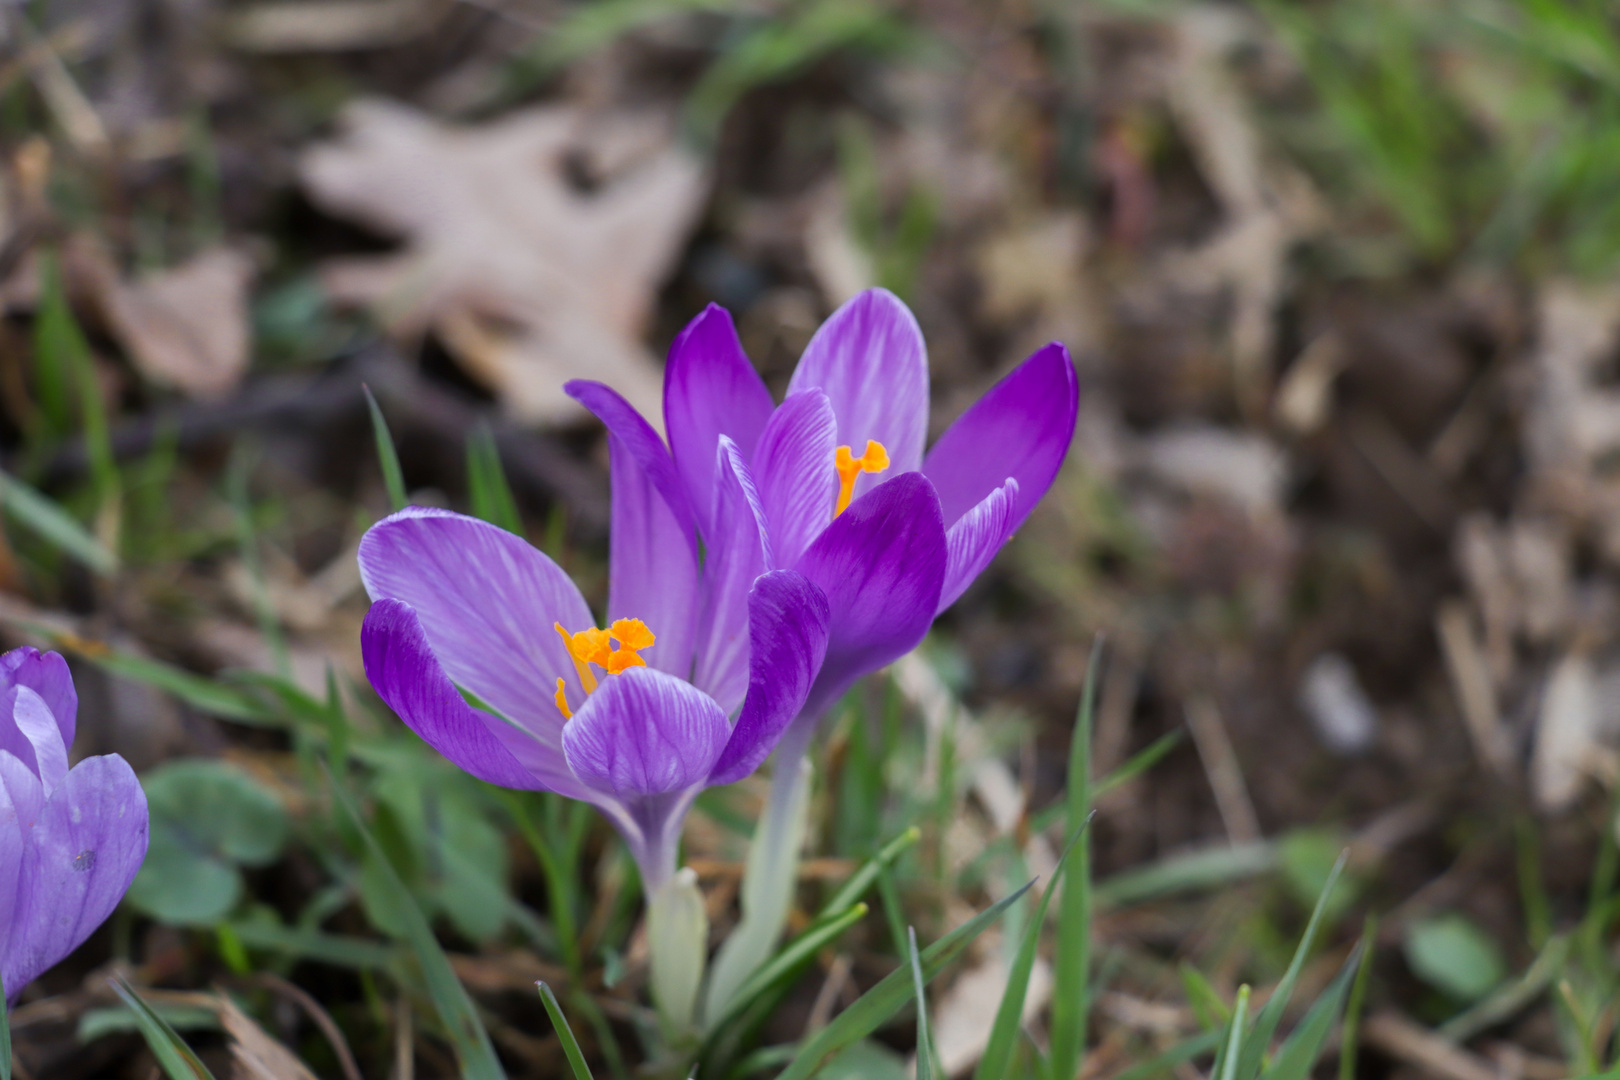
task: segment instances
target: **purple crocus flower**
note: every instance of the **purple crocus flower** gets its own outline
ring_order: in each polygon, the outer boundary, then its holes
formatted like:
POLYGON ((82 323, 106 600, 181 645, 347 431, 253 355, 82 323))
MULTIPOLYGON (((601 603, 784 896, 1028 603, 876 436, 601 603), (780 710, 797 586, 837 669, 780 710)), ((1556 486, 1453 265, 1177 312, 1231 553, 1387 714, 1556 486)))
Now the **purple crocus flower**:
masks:
POLYGON ((67 956, 107 919, 127 890, 144 860, 148 844, 149 820, 145 795, 131 767, 118 755, 91 757, 69 769, 68 754, 76 727, 77 697, 67 664, 60 655, 24 647, 0 655, 0 972, 9 1006, 29 982, 67 956))
MULTIPOLYGON (((442 510, 409 507, 376 524, 363 538, 358 559, 372 603, 361 632, 365 670, 380 697, 424 740, 469 774, 504 787, 552 791, 596 805, 620 831, 638 862, 649 897, 673 873, 681 823, 695 796, 706 786, 734 782, 756 769, 803 706, 827 647, 827 599, 803 575, 789 571, 756 573, 743 545, 712 553, 700 572, 696 550, 637 471, 628 466, 614 471, 609 626, 600 630, 577 587, 555 563, 521 538, 482 521, 442 510), (710 597, 718 614, 699 612, 698 596, 710 597)), ((750 517, 746 478, 728 467, 717 482, 719 521, 750 517)))
MULTIPOLYGON (((813 336, 778 407, 744 352, 729 314, 714 304, 690 323, 672 346, 665 378, 664 408, 668 445, 620 395, 602 384, 576 381, 567 390, 605 423, 612 437, 612 469, 630 471, 657 492, 671 532, 712 552, 741 540, 758 570, 794 568, 828 597, 832 619, 825 661, 795 726, 783 740, 783 758, 801 753, 821 713, 857 679, 915 648, 938 613, 955 601, 1009 539, 1051 485, 1068 451, 1078 411, 1078 388, 1072 361, 1061 342, 1043 347, 991 389, 924 453, 929 407, 927 357, 920 329, 910 311, 893 293, 873 288, 845 303, 813 336), (726 471, 741 474, 754 492, 766 540, 755 541, 751 522, 727 513, 718 482, 726 471)), ((723 602, 708 599, 708 610, 723 610, 723 602)))

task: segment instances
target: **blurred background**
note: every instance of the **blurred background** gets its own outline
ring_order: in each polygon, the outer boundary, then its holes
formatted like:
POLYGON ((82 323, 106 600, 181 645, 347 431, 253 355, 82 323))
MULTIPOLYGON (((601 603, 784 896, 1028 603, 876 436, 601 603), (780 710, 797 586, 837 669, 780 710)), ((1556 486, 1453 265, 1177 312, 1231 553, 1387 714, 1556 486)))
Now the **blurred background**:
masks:
MULTIPOLYGON (((1074 711, 1100 633, 1096 774, 1158 744, 1154 765, 1106 794, 1095 827, 1103 974, 1087 1075, 1113 1077, 1199 1024, 1196 986, 1276 976, 1338 851, 1352 852, 1333 922, 1343 945, 1378 911, 1361 1074, 1548 1080, 1578 1073, 1614 1026, 1612 793, 1620 715, 1620 19, 1603 0, 15 0, 0 7, 0 612, 7 644, 48 643, 72 656, 84 703, 76 755, 117 750, 168 793, 171 817, 195 815, 204 781, 256 841, 172 839, 117 920, 27 997, 15 1023, 21 1061, 37 1077, 146 1077, 150 1061, 87 973, 132 964, 178 1018, 210 981, 274 968, 340 1021, 375 1075, 447 1075, 430 1033, 405 1038, 360 955, 336 947, 388 922, 314 809, 298 724, 340 698, 371 714, 357 729, 397 748, 359 670, 357 538, 389 505, 362 384, 388 420, 413 502, 500 507, 602 600, 609 484, 601 432, 560 391, 569 377, 604 378, 656 416, 664 349, 709 301, 732 310, 749 353, 778 395, 820 319, 863 287, 885 285, 915 309, 931 350, 934 434, 1040 344, 1066 341, 1082 376, 1080 432, 1057 487, 988 574, 941 621, 916 664, 872 686, 823 746, 813 853, 833 866, 915 820, 929 826, 905 891, 922 926, 948 926, 1051 852, 1074 711), (229 782, 172 771, 180 757, 229 764, 229 782), (1566 968, 1576 923, 1593 934, 1566 968)), ((481 1004, 514 1076, 552 1076, 558 1051, 528 986, 547 959, 539 867, 482 788, 442 820, 386 778, 434 763, 376 751, 371 794, 481 1004), (480 861, 474 888, 421 853, 442 837, 480 861)), ((590 984, 608 1001, 633 954, 633 901, 605 828, 580 825, 590 984)), ((784 1039, 893 964, 881 917, 782 1009, 784 1039)), ((701 802, 690 844, 708 889, 733 890, 758 784, 701 802)), ((942 1044, 978 1003, 971 966, 940 990, 942 1044)), ((321 1038, 293 998, 272 996, 264 1022, 290 1043, 321 1038)))

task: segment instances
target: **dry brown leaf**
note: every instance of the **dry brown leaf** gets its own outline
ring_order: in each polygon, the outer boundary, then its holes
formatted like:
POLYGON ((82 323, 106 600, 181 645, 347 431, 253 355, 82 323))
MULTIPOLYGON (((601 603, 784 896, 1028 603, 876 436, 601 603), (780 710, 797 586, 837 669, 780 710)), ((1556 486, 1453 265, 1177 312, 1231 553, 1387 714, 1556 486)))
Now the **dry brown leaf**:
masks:
POLYGON ((396 46, 429 30, 451 6, 441 0, 283 0, 246 7, 230 19, 226 33, 233 46, 249 51, 272 53, 314 51, 341 51, 396 46))
POLYGON ((623 114, 595 116, 573 107, 532 108, 479 127, 452 128, 403 105, 372 100, 349 108, 341 138, 310 150, 302 164, 302 181, 320 206, 408 242, 402 254, 331 264, 324 279, 335 299, 365 305, 397 334, 435 330, 468 372, 489 387, 517 418, 558 422, 582 415, 561 388, 569 378, 592 378, 611 383, 655 423, 661 414, 661 374, 640 338, 652 305, 702 206, 708 179, 693 155, 671 144, 662 122, 623 114))
POLYGON ((1577 652, 1563 658, 1550 675, 1542 700, 1530 770, 1531 787, 1538 809, 1548 813, 1558 813, 1573 805, 1589 772, 1589 765, 1597 748, 1599 717, 1596 680, 1589 661, 1577 652))
POLYGON ((234 1080, 316 1080, 314 1074, 287 1048, 268 1034, 227 996, 220 993, 217 1006, 222 1025, 230 1038, 234 1080))
POLYGON ((113 277, 103 279, 105 287, 101 300, 106 319, 139 370, 154 381, 175 387, 190 397, 209 401, 230 394, 248 370, 250 359, 248 292, 255 271, 254 260, 244 252, 217 247, 201 253, 184 264, 128 283, 113 277))

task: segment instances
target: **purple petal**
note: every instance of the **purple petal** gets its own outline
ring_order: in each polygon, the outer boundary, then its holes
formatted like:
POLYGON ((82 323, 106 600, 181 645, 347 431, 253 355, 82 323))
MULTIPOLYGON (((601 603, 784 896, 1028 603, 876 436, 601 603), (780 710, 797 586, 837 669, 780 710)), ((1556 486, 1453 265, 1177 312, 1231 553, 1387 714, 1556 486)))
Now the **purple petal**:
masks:
POLYGON ((806 700, 826 653, 831 615, 826 596, 803 575, 790 571, 775 571, 756 580, 749 598, 750 669, 748 694, 727 745, 708 780, 710 784, 729 784, 751 773, 765 760, 806 700))
POLYGON ((914 648, 926 633, 937 610, 947 559, 946 539, 937 499, 929 482, 919 473, 906 473, 860 497, 816 539, 796 568, 825 593, 830 607, 830 638, 823 666, 802 712, 813 720, 856 679, 883 666, 914 648))
POLYGON ((29 766, 42 783, 44 793, 48 796, 62 780, 68 770, 68 748, 63 743, 56 719, 44 700, 28 686, 18 685, 8 692, 2 706, 10 713, 9 721, 0 721, 0 725, 9 723, 9 730, 0 726, 0 734, 10 734, 12 739, 0 737, 0 746, 29 766))
POLYGON ((723 435, 718 445, 719 464, 714 492, 713 529, 707 542, 707 558, 703 573, 703 597, 692 683, 714 699, 728 716, 743 702, 749 679, 749 591, 755 580, 771 566, 771 549, 759 496, 737 446, 723 435))
POLYGON ((816 388, 789 396, 770 418, 753 458, 777 566, 792 566, 831 520, 839 485, 834 465, 838 423, 827 395, 816 388))
POLYGON ((561 718, 552 706, 556 677, 565 677, 572 701, 584 697, 570 657, 552 626, 557 621, 573 633, 596 624, 576 586, 556 564, 521 538, 488 523, 448 511, 415 507, 400 511, 371 528, 361 542, 359 557, 362 578, 372 600, 399 599, 416 611, 431 650, 449 679, 507 718, 543 737, 560 729, 561 718))
POLYGON ((46 796, 42 783, 30 766, 12 754, 0 750, 0 823, 14 820, 25 828, 35 821, 44 805, 46 796))
MULTIPOLYGON (((692 530, 679 519, 645 466, 645 462, 615 430, 610 428, 609 440, 612 499, 610 542, 608 620, 640 619, 655 633, 655 643, 645 657, 647 665, 685 679, 691 671, 699 595, 699 571, 692 530)), ((658 450, 666 465, 669 461, 660 444, 658 450)))
POLYGON ((771 395, 741 346, 730 313, 712 303, 686 327, 671 346, 664 382, 664 412, 671 453, 692 507, 698 513, 703 534, 708 537, 713 524, 708 517, 712 501, 716 450, 720 435, 728 436, 741 449, 744 461, 753 459, 754 449, 774 407, 771 395))
POLYGON ((926 349, 917 321, 904 303, 885 289, 870 289, 849 300, 822 324, 807 347, 788 386, 789 395, 816 387, 826 392, 837 418, 837 445, 848 445, 858 457, 869 439, 884 444, 892 465, 886 476, 862 475, 856 486, 857 496, 883 479, 917 469, 921 463, 928 417, 929 391, 926 349))
MULTIPOLYGON (((15 911, 17 906, 21 862, 24 848, 22 824, 13 818, 8 818, 6 806, 0 794, 0 977, 3 975, 15 911)), ((4 1000, 0 1000, 0 1010, 7 1008, 16 998, 21 989, 11 990, 7 982, 8 989, 4 1000)))
POLYGON ((640 466, 647 480, 662 496, 696 556, 697 540, 695 516, 683 482, 674 461, 657 432, 622 396, 604 384, 585 380, 573 380, 564 385, 566 392, 600 419, 640 466))
POLYGON ((68 664, 59 653, 43 652, 25 646, 11 650, 0 656, 0 686, 26 686, 39 694, 54 717, 60 730, 63 744, 71 748, 75 735, 78 699, 68 664))
POLYGON ((123 896, 140 867, 147 849, 149 822, 145 795, 128 763, 116 755, 89 758, 74 767, 50 797, 26 837, 18 878, 19 884, 11 934, 3 959, 3 979, 9 995, 14 995, 45 970, 62 960, 106 920, 123 896))
POLYGON ((511 726, 496 716, 468 704, 442 666, 416 612, 409 604, 389 598, 376 601, 365 616, 361 638, 365 674, 381 698, 412 731, 454 764, 475 777, 500 786, 528 790, 557 790, 577 798, 579 787, 567 769, 559 745, 564 719, 549 696, 537 709, 549 709, 557 720, 549 726, 528 725, 529 735, 513 731, 514 738, 532 745, 522 761, 498 729, 511 726))
POLYGON ((1078 406, 1078 383, 1068 351, 1061 343, 1053 343, 1039 350, 995 385, 941 436, 929 453, 922 469, 938 491, 945 522, 953 524, 1011 477, 1018 481, 1018 496, 1009 527, 1009 535, 1020 526, 1051 485, 1067 453, 1074 431, 1078 406))
POLYGON ((947 562, 938 610, 942 611, 953 603, 989 564, 1012 533, 1012 521, 1018 498, 1018 482, 1010 477, 1002 486, 996 489, 979 504, 949 527, 946 534, 947 562))
POLYGON ((650 668, 632 668, 618 676, 608 676, 564 728, 563 741, 569 767, 584 784, 601 793, 627 802, 685 791, 702 783, 725 745, 732 728, 718 704, 686 682, 650 668))

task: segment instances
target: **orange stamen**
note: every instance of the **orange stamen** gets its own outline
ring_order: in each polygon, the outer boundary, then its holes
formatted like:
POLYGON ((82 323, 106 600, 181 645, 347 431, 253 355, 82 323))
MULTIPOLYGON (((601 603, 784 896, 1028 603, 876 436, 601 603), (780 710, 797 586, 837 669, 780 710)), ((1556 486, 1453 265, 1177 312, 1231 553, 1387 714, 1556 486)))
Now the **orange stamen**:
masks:
POLYGON ((609 651, 609 633, 593 627, 572 635, 558 623, 554 623, 554 628, 559 635, 574 664, 584 690, 588 694, 595 690, 597 682, 589 666, 593 662, 603 667, 607 666, 609 651))
MULTIPOLYGON (((599 685, 590 665, 602 667, 610 675, 619 674, 631 667, 645 666, 645 661, 639 654, 639 650, 653 647, 657 638, 640 619, 621 619, 614 622, 607 631, 593 627, 571 634, 559 623, 554 623, 554 628, 563 642, 587 695, 594 692, 599 685)), ((555 703, 566 719, 573 715, 566 701, 565 679, 558 677, 555 703)))
POLYGON ((833 516, 835 518, 843 513, 852 500, 856 481, 861 473, 879 473, 889 468, 890 462, 885 446, 874 440, 868 440, 862 457, 854 458, 850 446, 838 446, 835 455, 835 468, 841 485, 833 516))

